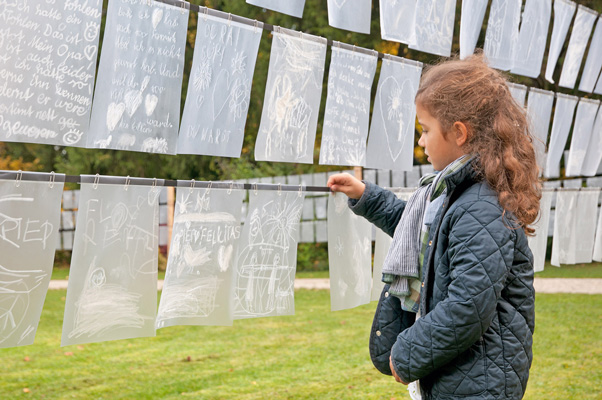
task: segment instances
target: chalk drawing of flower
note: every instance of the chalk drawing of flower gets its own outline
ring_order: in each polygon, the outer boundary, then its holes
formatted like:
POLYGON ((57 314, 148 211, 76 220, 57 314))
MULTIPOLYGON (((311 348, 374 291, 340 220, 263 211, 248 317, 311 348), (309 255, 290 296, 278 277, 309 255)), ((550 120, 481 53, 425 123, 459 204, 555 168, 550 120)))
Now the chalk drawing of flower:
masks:
POLYGON ((243 73, 245 71, 246 67, 246 56, 243 52, 240 52, 232 59, 231 64, 231 69, 233 74, 239 73, 243 73))
POLYGON ((212 69, 209 60, 203 60, 199 65, 196 70, 193 84, 196 90, 200 91, 204 90, 208 88, 211 82, 212 78, 212 69))
POLYGON ((230 94, 229 107, 231 113, 237 118, 241 118, 246 111, 248 107, 248 102, 247 95, 249 91, 249 83, 247 79, 237 79, 232 86, 230 94))
POLYGON ((388 116, 389 120, 395 119, 396 120, 401 118, 403 107, 403 100, 401 88, 397 87, 392 90, 391 96, 390 94, 387 102, 388 116))

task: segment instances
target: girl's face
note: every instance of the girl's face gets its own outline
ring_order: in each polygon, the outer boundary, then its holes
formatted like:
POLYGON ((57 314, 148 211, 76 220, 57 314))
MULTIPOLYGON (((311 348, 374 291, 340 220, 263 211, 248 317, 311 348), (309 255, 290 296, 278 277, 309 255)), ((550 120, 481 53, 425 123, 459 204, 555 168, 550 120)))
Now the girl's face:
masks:
POLYGON ((429 161, 433 166, 436 171, 440 171, 453 161, 465 154, 461 147, 457 144, 455 135, 451 131, 446 137, 438 120, 428 112, 426 108, 422 107, 420 103, 416 103, 416 111, 418 120, 423 129, 422 134, 418 142, 418 144, 424 148, 429 161))

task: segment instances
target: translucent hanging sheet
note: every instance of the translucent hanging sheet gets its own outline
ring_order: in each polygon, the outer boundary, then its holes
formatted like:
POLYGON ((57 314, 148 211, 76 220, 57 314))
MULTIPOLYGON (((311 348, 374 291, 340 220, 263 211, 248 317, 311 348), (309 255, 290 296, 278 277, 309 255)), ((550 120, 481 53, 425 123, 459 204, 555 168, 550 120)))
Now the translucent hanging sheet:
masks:
POLYGON ((522 107, 526 106, 525 105, 526 96, 527 92, 527 86, 521 84, 509 83, 508 82, 508 86, 512 96, 518 104, 522 107))
POLYGON ((255 148, 255 160, 262 161, 313 163, 313 151, 321 96, 326 50, 326 39, 277 28, 277 31, 273 33, 273 37, 263 110, 255 148))
POLYGON ((401 171, 408 171, 412 169, 414 144, 416 111, 414 102, 422 71, 422 64, 414 61, 392 56, 383 59, 377 90, 368 140, 366 166, 373 168, 387 169, 401 171))
POLYGON ((380 0, 380 16, 381 36, 383 40, 389 40, 409 44, 414 34, 414 17, 416 6, 418 0, 380 0))
POLYGON ((571 128, 573 124, 573 119, 575 111, 579 98, 575 96, 565 95, 567 94, 557 93, 557 97, 552 128, 546 161, 546 167, 544 173, 545 178, 552 178, 560 176, 560 160, 563 154, 567 139, 571 128))
POLYGON ((586 176, 593 176, 598 173, 598 169, 602 160, 602 114, 601 107, 598 111, 595 121, 593 125, 592 131, 583 162, 581 170, 581 175, 586 176))
POLYGON ((456 0, 418 0, 416 6, 414 17, 414 34, 410 43, 409 48, 432 54, 448 57, 450 56, 453 37, 455 13, 456 7, 456 0))
POLYGON ((108 5, 106 26, 96 88, 87 144, 88 148, 102 148, 157 153, 176 154, 185 48, 189 10, 154 1, 111 0, 108 5))
POLYGON ((539 272, 544 270, 546 251, 550 218, 550 214, 552 198, 555 193, 553 190, 543 190, 541 199, 540 200, 540 211, 538 217, 532 227, 535 229, 535 236, 529 236, 528 239, 529 246, 533 254, 534 260, 534 272, 539 272))
POLYGON ((160 189, 148 186, 81 183, 80 200, 65 308, 61 346, 65 345, 150 336, 154 336, 157 301, 158 235, 158 198, 160 189))
POLYGON ((37 1, 13 0, 0 2, 0 141, 39 143, 66 146, 85 146, 88 129, 96 65, 103 1, 91 0, 85 2, 63 1, 37 1))
POLYGON ((592 31, 593 25, 597 17, 597 13, 589 8, 579 5, 573 28, 564 60, 561 74, 559 82, 559 86, 567 88, 574 88, 579 72, 584 54, 592 31))
POLYGON ((572 20, 577 6, 574 1, 566 0, 554 0, 554 21, 552 34, 549 46, 545 77, 550 82, 554 84, 553 75, 560 53, 562 49, 572 20))
POLYGON ((522 3, 522 0, 493 0, 490 9, 485 41, 484 48, 484 53, 491 66, 498 69, 507 71, 513 67, 517 45, 519 30, 520 15, 522 3))
POLYGON ((156 328, 178 325, 232 325, 232 290, 234 263, 234 258, 237 252, 239 239, 241 232, 241 218, 242 202, 247 193, 243 190, 205 189, 186 188, 179 183, 172 236, 166 273, 157 316, 156 328))
POLYGON ((595 236, 595 241, 593 253, 593 261, 602 262, 602 211, 598 210, 599 214, 595 236))
POLYGON ((544 52, 546 48, 547 39, 552 7, 552 0, 527 0, 525 6, 522 17, 513 67, 510 72, 517 74, 527 76, 532 78, 536 78, 540 75, 544 52))
POLYGON ((49 177, 44 178, 44 182, 38 182, 9 179, 0 179, 0 252, 2 256, 0 262, 0 348, 30 345, 33 344, 46 294, 52 273, 56 244, 59 239, 61 204, 63 188, 64 175, 57 176, 54 184, 50 183, 49 177))
POLYGON ((557 193, 551 263, 552 265, 590 263, 592 259, 594 247, 594 237, 596 229, 596 219, 600 189, 562 190, 557 193))
POLYGON ((251 87, 263 24, 252 26, 206 15, 201 12, 198 16, 197 32, 190 78, 178 142, 178 154, 198 154, 231 157, 240 157, 244 136, 244 131, 250 100, 251 87))
POLYGON ((590 141, 596 116, 601 101, 596 100, 581 98, 578 105, 573 130, 568 159, 565 163, 566 168, 565 172, 565 176, 580 176, 582 173, 582 167, 587 151, 587 147, 590 141))
MULTIPOLYGON (((382 269, 386 255, 392 242, 392 237, 387 234, 379 228, 376 228, 375 249, 374 254, 373 269, 372 282, 371 301, 375 301, 379 300, 383 288, 385 284, 382 281, 382 269)), ((402 200, 407 202, 414 191, 414 189, 403 189, 396 192, 397 197, 402 200)))
POLYGON ((246 3, 272 10, 289 15, 300 18, 302 17, 305 4, 305 0, 246 0, 246 3))
POLYGON ((579 86, 579 90, 584 92, 591 93, 593 92, 599 75, 602 68, 602 18, 599 17, 597 21, 596 25, 589 49, 587 58, 581 78, 579 86))
POLYGON ((337 28, 366 34, 370 34, 372 0, 327 0, 328 10, 328 21, 330 26, 337 28))
POLYGON ((260 191, 250 190, 249 211, 243 227, 239 244, 234 281, 234 319, 289 315, 294 315, 294 281, 296 269, 297 249, 299 226, 305 194, 300 192, 260 191))
POLYGON ((488 4, 488 0, 462 0, 462 5, 460 29, 459 41, 460 43, 460 58, 464 59, 473 54, 481 30, 486 9, 488 4))
POLYGON ((336 42, 333 47, 328 80, 328 91, 324 119, 319 163, 330 165, 357 166, 366 166, 366 141, 368 134, 371 90, 378 58, 376 53, 369 55, 336 47, 336 42))
POLYGON ((371 266, 371 224, 365 219, 354 214, 347 205, 348 197, 339 192, 330 196, 328 202, 328 243, 330 282, 331 310, 334 311, 356 307, 370 302, 372 281, 371 266))
POLYGON ((534 138, 533 145, 535 149, 537 162, 542 171, 545 165, 546 147, 550 122, 552 108, 554 100, 554 92, 531 88, 529 92, 527 103, 527 113, 530 123, 531 132, 534 138))

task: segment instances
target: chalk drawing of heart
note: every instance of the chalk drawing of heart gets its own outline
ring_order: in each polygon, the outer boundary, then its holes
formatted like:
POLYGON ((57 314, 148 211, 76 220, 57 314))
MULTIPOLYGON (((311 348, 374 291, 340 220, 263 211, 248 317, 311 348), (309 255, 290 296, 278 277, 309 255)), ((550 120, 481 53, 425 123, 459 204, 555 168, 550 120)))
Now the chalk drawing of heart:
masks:
POLYGON ((107 112, 107 126, 110 132, 114 130, 121 119, 125 110, 125 103, 110 103, 107 112))
POLYGON ((411 132, 413 133, 413 121, 403 120, 408 118, 414 103, 407 98, 408 93, 414 93, 410 80, 405 80, 401 86, 394 77, 390 76, 382 81, 380 94, 381 116, 387 144, 392 160, 396 161, 403 150, 405 145, 408 140, 408 124, 412 124, 411 132))
POLYGON ((226 70, 222 70, 219 74, 215 83, 213 91, 213 116, 215 121, 220 114, 221 114, 229 100, 231 94, 230 85, 231 87, 230 77, 230 73, 226 70))
POLYGON ((90 61, 93 61, 96 55, 97 46, 95 45, 89 45, 84 48, 84 54, 86 58, 90 61))
POLYGON ((348 0, 334 0, 335 5, 340 9, 341 8, 346 4, 348 0))
POLYGON ((158 25, 161 21, 163 16, 163 9, 158 8, 154 10, 152 16, 152 21, 153 29, 156 29, 158 25))
POLYGON ((145 100, 145 105, 146 115, 148 116, 152 115, 155 110, 156 107, 158 102, 158 97, 154 95, 151 94, 147 94, 145 100))
POLYGON ((218 261, 220 270, 223 272, 227 271, 230 265, 230 264, 232 257, 233 251, 233 247, 231 243, 230 245, 226 246, 221 246, 218 251, 218 261))
POLYGON ((143 99, 142 93, 138 90, 131 90, 126 93, 124 97, 124 101, 126 106, 126 111, 131 118, 141 104, 143 99))

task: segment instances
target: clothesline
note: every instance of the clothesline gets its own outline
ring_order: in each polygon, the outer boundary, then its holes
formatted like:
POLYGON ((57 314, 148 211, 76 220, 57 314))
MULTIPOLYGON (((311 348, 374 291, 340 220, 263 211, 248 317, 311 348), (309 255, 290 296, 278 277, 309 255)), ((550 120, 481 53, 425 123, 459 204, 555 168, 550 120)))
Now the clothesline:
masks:
MULTIPOLYGON (((326 186, 314 186, 279 184, 261 183, 257 182, 251 183, 243 183, 232 181, 213 181, 181 180, 131 177, 109 176, 97 174, 95 175, 70 175, 55 173, 54 171, 48 172, 32 172, 19 170, 17 171, 0 171, 0 179, 9 180, 14 179, 17 183, 20 181, 33 181, 42 182, 47 181, 51 184, 55 182, 75 183, 80 184, 84 183, 99 184, 119 184, 123 185, 163 187, 194 188, 223 189, 230 189, 264 191, 274 190, 281 191, 318 192, 331 192, 330 188, 326 186)), ((592 188, 544 188, 544 191, 574 191, 589 190, 592 188)), ((387 187, 392 190, 410 189, 406 187, 387 187)), ((602 175, 597 175, 594 177, 602 177, 602 175)), ((578 178, 572 178, 569 180, 580 179, 578 178)))

